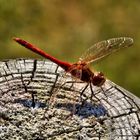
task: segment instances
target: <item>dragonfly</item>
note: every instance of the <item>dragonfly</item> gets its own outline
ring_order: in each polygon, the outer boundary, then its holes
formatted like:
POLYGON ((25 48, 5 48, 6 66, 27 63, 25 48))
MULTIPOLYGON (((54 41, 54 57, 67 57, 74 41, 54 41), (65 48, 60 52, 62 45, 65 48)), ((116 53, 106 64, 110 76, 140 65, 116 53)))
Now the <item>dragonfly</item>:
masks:
MULTIPOLYGON (((13 38, 16 42, 28 49, 46 58, 60 66, 61 68, 65 70, 66 73, 64 73, 65 76, 65 74, 69 73, 77 80, 88 83, 86 84, 92 86, 93 85, 99 87, 103 90, 103 88, 102 87, 106 80, 106 78, 102 72, 96 72, 91 70, 89 66, 90 63, 95 62, 114 52, 119 50, 119 49, 132 46, 133 42, 133 39, 129 37, 117 37, 119 38, 114 38, 102 41, 95 44, 88 49, 80 58, 78 62, 74 63, 70 63, 59 60, 56 58, 48 54, 36 46, 22 39, 18 38, 13 38)), ((52 94, 49 101, 49 106, 52 107, 54 106, 56 94, 58 94, 59 90, 64 83, 62 82, 58 87, 52 94)), ((76 111, 76 107, 74 102, 73 104, 72 113, 71 112, 69 116, 73 116, 73 115, 76 111)), ((84 103, 81 99, 82 94, 80 96, 80 100, 82 101, 82 105, 84 103)), ((93 94, 92 96, 91 94, 91 100, 92 98, 93 94)))
POLYGON ((133 45, 133 39, 129 37, 123 37, 113 38, 99 42, 90 47, 80 58, 78 62, 74 63, 70 63, 59 60, 56 58, 48 54, 36 46, 22 39, 18 38, 14 37, 16 38, 13 38, 16 42, 28 49, 46 58, 55 63, 65 70, 66 73, 69 73, 74 77, 81 80, 81 81, 93 84, 95 86, 100 87, 105 83, 106 79, 103 73, 101 72, 96 72, 91 70, 89 66, 90 63, 95 62, 109 55, 114 52, 118 51, 119 49, 129 47, 133 45))

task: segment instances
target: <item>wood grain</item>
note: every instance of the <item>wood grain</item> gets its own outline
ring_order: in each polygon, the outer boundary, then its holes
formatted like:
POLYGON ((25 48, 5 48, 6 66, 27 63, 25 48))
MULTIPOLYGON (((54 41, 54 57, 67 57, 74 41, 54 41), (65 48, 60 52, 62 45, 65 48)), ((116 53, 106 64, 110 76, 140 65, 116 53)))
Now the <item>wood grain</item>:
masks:
POLYGON ((85 83, 76 80, 72 78, 69 74, 63 75, 63 70, 55 64, 51 62, 44 60, 20 59, 12 60, 8 60, 0 61, 0 139, 34 139, 32 140, 39 139, 45 140, 44 139, 50 140, 59 139, 89 140, 87 139, 96 140, 136 140, 140 139, 140 99, 131 93, 119 86, 115 84, 108 79, 102 89, 98 87, 88 85, 85 83), (50 98, 53 94, 57 94, 54 98, 55 102, 53 107, 49 107, 49 102, 50 98), (74 103, 77 111, 75 113, 72 117, 68 117, 71 112, 72 112, 74 103), (63 80, 63 86, 61 83, 63 80))

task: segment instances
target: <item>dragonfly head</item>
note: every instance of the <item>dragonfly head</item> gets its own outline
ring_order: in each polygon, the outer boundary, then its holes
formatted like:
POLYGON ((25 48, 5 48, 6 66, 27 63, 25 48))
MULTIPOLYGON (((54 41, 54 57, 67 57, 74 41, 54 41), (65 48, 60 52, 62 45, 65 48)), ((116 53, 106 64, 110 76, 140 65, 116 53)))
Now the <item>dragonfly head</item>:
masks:
POLYGON ((97 74, 93 76, 92 81, 93 85, 100 87, 101 86, 105 83, 106 80, 103 73, 101 72, 97 73, 97 74))

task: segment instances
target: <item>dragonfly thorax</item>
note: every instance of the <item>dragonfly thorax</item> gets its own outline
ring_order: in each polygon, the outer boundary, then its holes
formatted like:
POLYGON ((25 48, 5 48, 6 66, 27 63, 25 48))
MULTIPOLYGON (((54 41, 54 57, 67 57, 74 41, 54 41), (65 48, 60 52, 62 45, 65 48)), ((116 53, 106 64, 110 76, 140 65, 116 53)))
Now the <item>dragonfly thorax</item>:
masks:
POLYGON ((89 82, 88 83, 92 80, 92 77, 94 77, 94 73, 90 70, 86 63, 78 63, 80 62, 73 64, 67 72, 71 73, 72 75, 73 76, 85 82, 89 82))

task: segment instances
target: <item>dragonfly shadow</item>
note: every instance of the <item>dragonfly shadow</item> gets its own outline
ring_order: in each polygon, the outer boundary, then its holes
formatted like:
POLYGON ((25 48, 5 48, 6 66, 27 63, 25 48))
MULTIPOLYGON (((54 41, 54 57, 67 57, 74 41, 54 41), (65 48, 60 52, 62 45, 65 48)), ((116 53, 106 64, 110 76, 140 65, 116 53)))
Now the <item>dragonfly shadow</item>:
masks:
POLYGON ((36 108, 44 108, 48 105, 44 104, 46 103, 36 102, 34 104, 32 100, 24 99, 15 99, 14 101, 15 103, 19 103, 26 107, 31 108, 31 107, 36 108))
MULTIPOLYGON (((75 104, 76 110, 75 115, 82 116, 80 117, 86 118, 90 116, 94 116, 98 118, 98 117, 107 115, 107 111, 103 105, 101 104, 96 105, 88 102, 86 102, 82 105, 79 103, 75 104)), ((75 106, 71 103, 58 103, 56 106, 56 108, 63 108, 71 112, 73 111, 73 106, 75 106)))

